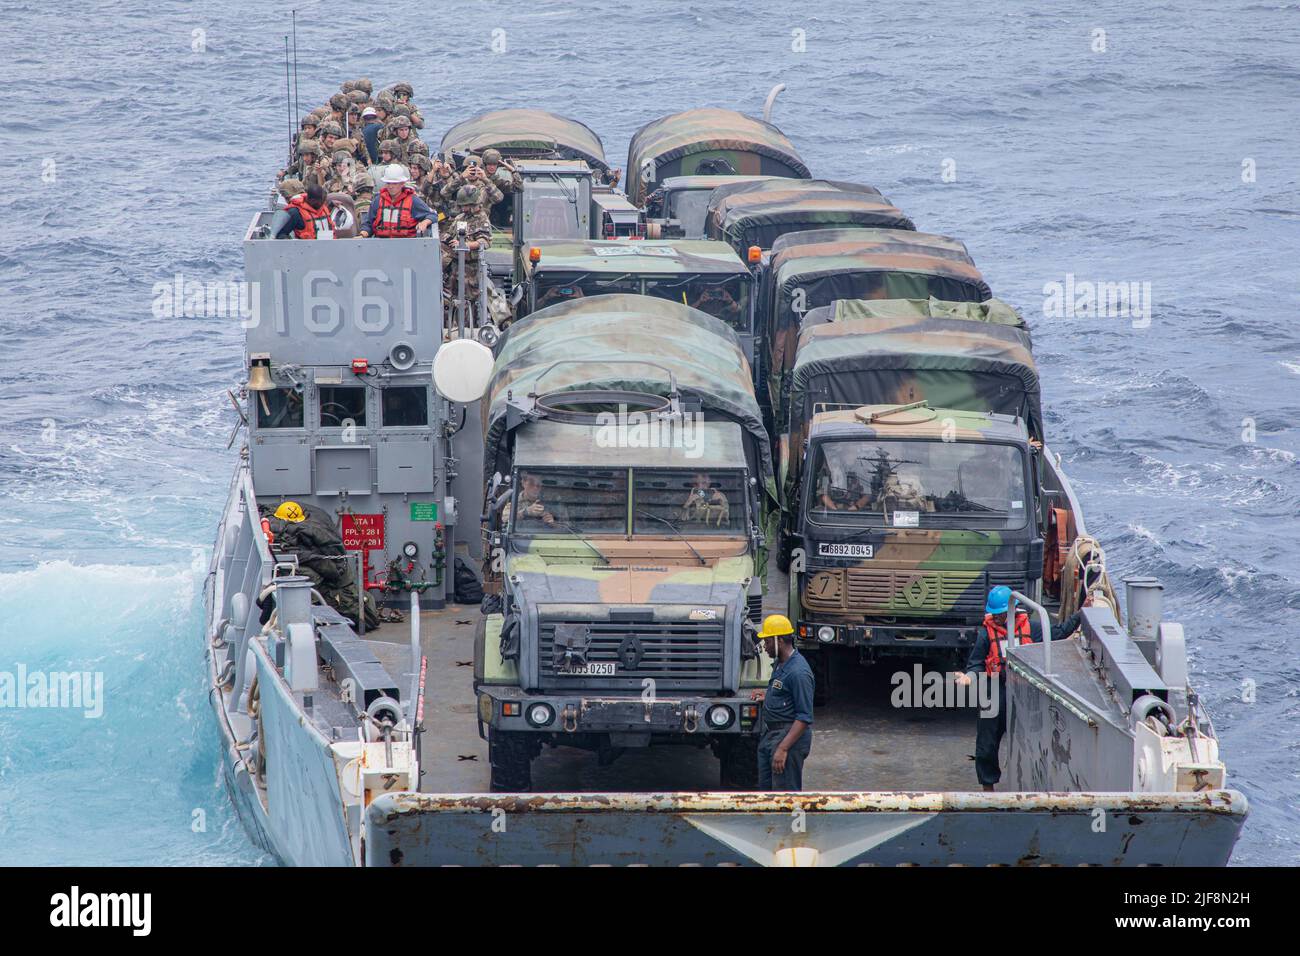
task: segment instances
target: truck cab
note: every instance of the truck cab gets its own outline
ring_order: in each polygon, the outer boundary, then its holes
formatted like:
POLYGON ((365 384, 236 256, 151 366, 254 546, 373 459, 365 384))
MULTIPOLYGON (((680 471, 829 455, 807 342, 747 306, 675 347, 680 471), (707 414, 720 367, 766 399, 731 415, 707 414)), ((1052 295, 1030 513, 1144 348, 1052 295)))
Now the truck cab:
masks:
POLYGON ((489 739, 493 790, 529 791, 532 761, 545 745, 591 749, 607 764, 625 749, 670 743, 711 747, 720 760, 723 788, 749 789, 755 781, 757 704, 750 700, 751 689, 764 685, 766 660, 756 646, 748 608, 757 577, 759 491, 746 458, 742 428, 730 421, 701 422, 698 445, 659 443, 658 447, 611 447, 604 426, 565 416, 529 422, 517 428, 509 474, 497 477, 490 492, 485 527, 492 564, 485 581, 500 610, 485 616, 476 641, 475 676, 480 732, 489 739))
POLYGON ((521 275, 523 286, 518 292, 517 315, 522 316, 560 302, 613 293, 644 295, 684 304, 720 319, 737 335, 752 369, 756 353, 754 275, 726 243, 703 240, 620 241, 599 239, 582 242, 544 240, 532 243, 521 275))
POLYGON ((864 662, 891 655, 942 657, 960 667, 977 637, 989 588, 1002 584, 1036 598, 1042 593, 1043 541, 1034 446, 1023 421, 1018 417, 931 407, 921 404, 819 408, 812 418, 801 458, 797 516, 791 532, 800 563, 792 568, 791 600, 800 644, 811 648, 854 647, 864 662))
POLYGON ((720 186, 746 182, 754 182, 779 178, 774 176, 702 175, 667 177, 646 199, 647 234, 649 238, 674 238, 705 239, 707 213, 712 191, 720 186))

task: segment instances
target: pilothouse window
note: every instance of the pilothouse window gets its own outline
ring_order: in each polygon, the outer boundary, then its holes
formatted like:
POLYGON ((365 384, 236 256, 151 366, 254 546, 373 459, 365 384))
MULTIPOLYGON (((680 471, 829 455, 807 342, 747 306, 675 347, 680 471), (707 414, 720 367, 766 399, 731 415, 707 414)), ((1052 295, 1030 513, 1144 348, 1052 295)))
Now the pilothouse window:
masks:
POLYGON ((252 392, 256 399, 257 411, 257 425, 259 429, 290 428, 304 428, 303 399, 302 393, 292 388, 281 387, 266 391, 252 392))
POLYGON ((320 427, 364 426, 366 422, 366 388, 353 386, 323 386, 319 388, 320 406, 320 427))
POLYGON ((399 427, 428 426, 428 400, 426 386, 390 386, 382 390, 382 421, 384 427, 399 427))

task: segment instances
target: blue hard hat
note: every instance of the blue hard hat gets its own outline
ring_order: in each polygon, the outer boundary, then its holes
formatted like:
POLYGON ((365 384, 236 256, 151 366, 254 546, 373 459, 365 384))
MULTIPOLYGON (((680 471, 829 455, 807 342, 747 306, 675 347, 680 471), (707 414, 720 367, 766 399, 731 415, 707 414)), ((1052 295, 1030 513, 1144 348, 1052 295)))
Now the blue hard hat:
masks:
POLYGON ((1011 588, 1007 586, 995 586, 989 593, 985 609, 987 614, 1001 614, 1007 612, 1011 595, 1011 588))

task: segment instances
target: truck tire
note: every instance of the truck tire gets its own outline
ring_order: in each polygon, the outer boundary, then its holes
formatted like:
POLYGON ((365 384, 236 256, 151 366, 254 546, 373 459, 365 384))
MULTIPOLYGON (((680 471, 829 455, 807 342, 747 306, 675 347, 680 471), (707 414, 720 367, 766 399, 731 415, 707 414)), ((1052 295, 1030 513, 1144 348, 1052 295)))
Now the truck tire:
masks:
POLYGON ((811 668, 815 676, 813 704, 818 707, 827 705, 831 698, 831 667, 830 652, 827 648, 809 654, 811 668))
POLYGON ((492 792, 529 792, 531 788, 531 763, 533 747, 526 733, 503 731, 493 728, 490 733, 489 746, 490 772, 490 788, 492 792))
POLYGON ((758 788, 758 768, 757 764, 758 742, 757 735, 745 734, 723 744, 719 752, 721 789, 728 791, 752 791, 758 788))

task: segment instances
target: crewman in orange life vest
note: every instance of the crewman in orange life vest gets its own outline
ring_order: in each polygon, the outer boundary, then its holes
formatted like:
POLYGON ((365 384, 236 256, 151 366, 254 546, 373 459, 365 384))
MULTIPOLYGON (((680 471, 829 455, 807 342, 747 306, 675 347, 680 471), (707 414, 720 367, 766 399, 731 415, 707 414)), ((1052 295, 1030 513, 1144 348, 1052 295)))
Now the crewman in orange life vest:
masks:
POLYGON ((392 163, 386 169, 382 178, 384 187, 371 203, 369 220, 361 229, 361 237, 373 236, 383 238, 409 238, 425 234, 437 220, 436 215, 419 196, 409 182, 409 175, 405 167, 398 163, 392 163))
MULTIPOLYGON (((959 684, 970 685, 978 674, 997 685, 996 712, 986 713, 982 711, 977 723, 975 762, 977 778, 985 791, 993 791, 1000 780, 999 748, 1006 729, 1006 683, 1002 676, 1006 661, 1007 619, 1012 589, 1002 585, 991 589, 986 602, 986 611, 981 631, 969 656, 965 671, 955 676, 959 684)), ((1014 633, 1018 644, 1038 643, 1042 641, 1041 626, 1022 608, 1017 606, 1014 633)), ((1051 627, 1051 641, 1060 640, 1070 636, 1078 627, 1081 615, 1077 611, 1064 621, 1051 627)))
POLYGON ((331 217, 332 209, 322 186, 313 182, 302 192, 290 198, 285 207, 276 214, 271 227, 274 238, 281 239, 290 235, 298 239, 329 239, 334 237, 334 224, 331 217))

